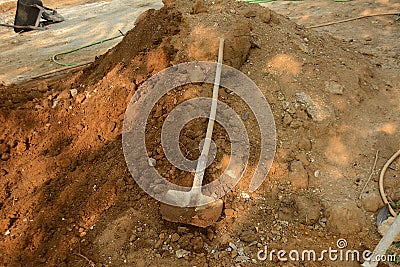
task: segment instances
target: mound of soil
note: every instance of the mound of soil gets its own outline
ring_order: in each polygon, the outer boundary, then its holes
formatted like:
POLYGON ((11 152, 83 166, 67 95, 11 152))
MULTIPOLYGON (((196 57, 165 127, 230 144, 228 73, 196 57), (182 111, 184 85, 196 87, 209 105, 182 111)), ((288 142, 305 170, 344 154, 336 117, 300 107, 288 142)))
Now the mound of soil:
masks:
MULTIPOLYGON (((4 266, 148 266, 230 266, 239 262, 246 266, 256 263, 258 250, 265 243, 289 250, 306 242, 309 247, 336 243, 336 236, 324 227, 323 209, 344 197, 355 194, 352 179, 339 179, 345 171, 349 177, 355 173, 352 157, 359 159, 364 147, 346 148, 335 129, 345 132, 352 115, 378 94, 378 89, 387 87, 374 67, 364 56, 347 48, 344 43, 329 36, 308 30, 269 10, 256 5, 234 1, 178 1, 167 2, 161 10, 149 10, 136 21, 136 25, 118 45, 100 57, 88 68, 71 75, 0 88, 0 122, 4 125, 0 132, 0 232, 5 234, 0 237, 0 264, 4 266), (252 145, 248 168, 241 183, 224 198, 224 212, 217 224, 205 229, 174 224, 161 219, 157 202, 142 191, 133 180, 126 166, 121 144, 122 127, 125 110, 138 87, 151 76, 172 65, 195 60, 216 61, 220 36, 226 39, 224 63, 242 71, 258 85, 271 106, 277 126, 277 153, 267 181, 253 194, 246 193, 250 177, 256 166, 260 148, 256 121, 250 109, 236 96, 222 89, 220 99, 232 107, 241 116, 247 114, 244 121, 252 145), (328 189, 334 180, 336 190, 328 189)), ((211 85, 194 84, 177 88, 158 102, 148 120, 147 148, 149 156, 157 160, 157 169, 171 181, 190 187, 193 174, 175 169, 166 159, 160 145, 160 130, 167 115, 177 105, 190 98, 211 95, 211 85)), ((186 126, 180 136, 182 151, 189 151, 188 158, 195 159, 199 156, 198 145, 205 135, 206 121, 198 120, 186 126)), ((217 125, 213 141, 219 145, 216 160, 207 170, 208 182, 224 170, 224 156, 231 153, 226 131, 217 125)), ((356 246, 369 246, 377 240, 376 230, 370 222, 370 229, 359 229, 345 237, 349 240, 364 240, 356 246), (376 238, 370 241, 365 236, 369 233, 376 238)), ((395 138, 391 135, 386 141, 394 146, 395 138)))

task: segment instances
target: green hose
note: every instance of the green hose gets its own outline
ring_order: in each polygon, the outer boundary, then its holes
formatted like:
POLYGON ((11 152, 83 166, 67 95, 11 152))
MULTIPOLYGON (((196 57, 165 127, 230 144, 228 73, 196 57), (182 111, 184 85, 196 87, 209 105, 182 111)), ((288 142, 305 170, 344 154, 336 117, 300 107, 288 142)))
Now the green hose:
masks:
POLYGON ((63 63, 57 60, 57 57, 61 55, 64 55, 73 53, 82 49, 90 47, 96 45, 101 44, 105 42, 113 40, 123 36, 125 35, 120 31, 120 35, 116 36, 106 39, 101 40, 84 46, 67 51, 59 53, 56 54, 52 56, 51 60, 55 63, 62 66, 68 67, 72 66, 76 66, 80 64, 81 63, 63 63))

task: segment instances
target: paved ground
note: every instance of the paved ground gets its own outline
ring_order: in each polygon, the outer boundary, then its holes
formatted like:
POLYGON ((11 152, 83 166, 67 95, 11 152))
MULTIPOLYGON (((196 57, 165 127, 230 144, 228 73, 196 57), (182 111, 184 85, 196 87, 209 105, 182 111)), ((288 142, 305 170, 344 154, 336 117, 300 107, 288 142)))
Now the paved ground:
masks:
MULTIPOLYGON (((114 0, 110 2, 100 2, 90 3, 67 7, 58 9, 58 12, 64 16, 66 21, 61 23, 52 25, 45 31, 34 31, 21 34, 17 34, 9 28, 0 27, 0 63, 0 81, 6 84, 19 82, 39 74, 61 67, 50 61, 51 56, 57 53, 75 48, 95 42, 99 40, 108 38, 119 35, 119 30, 126 32, 134 27, 134 22, 138 15, 150 8, 160 8, 162 5, 161 1, 127 0, 114 0)), ((62 60, 67 63, 92 61, 96 55, 102 54, 119 42, 122 39, 118 38, 115 40, 83 50, 72 55, 65 56, 62 60)), ((13 9, 0 14, 0 22, 13 23, 15 11, 13 9)))

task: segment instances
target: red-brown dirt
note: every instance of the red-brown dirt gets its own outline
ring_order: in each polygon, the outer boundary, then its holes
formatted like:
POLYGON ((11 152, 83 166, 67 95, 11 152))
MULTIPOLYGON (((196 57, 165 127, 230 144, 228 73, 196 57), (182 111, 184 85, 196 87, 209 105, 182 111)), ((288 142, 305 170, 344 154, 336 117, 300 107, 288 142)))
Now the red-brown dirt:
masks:
MULTIPOLYGON (((204 1, 204 10, 190 1, 173 1, 159 10, 150 10, 139 18, 135 26, 117 46, 98 58, 88 67, 75 73, 9 86, 0 86, 0 176, 0 234, 0 266, 271 266, 345 266, 338 262, 263 262, 257 259, 257 252, 267 244, 272 249, 335 249, 337 238, 346 238, 351 249, 372 250, 380 238, 374 223, 374 213, 362 209, 359 228, 348 225, 349 233, 338 233, 327 226, 327 210, 344 199, 353 201, 363 208, 358 196, 368 177, 376 150, 380 150, 379 166, 398 149, 400 84, 397 65, 386 71, 385 65, 376 63, 344 42, 329 35, 309 30, 270 10, 256 5, 233 1, 204 1), (238 97, 222 89, 220 99, 233 107, 240 116, 249 112, 245 125, 249 131, 252 147, 248 170, 237 187, 224 198, 224 212, 213 226, 204 229, 165 221, 161 217, 158 203, 139 188, 127 169, 122 148, 122 128, 125 111, 136 89, 151 76, 172 65, 193 60, 216 61, 219 37, 226 38, 224 63, 238 69, 250 77, 259 87, 271 106, 277 127, 277 153, 267 180, 256 193, 246 194, 250 176, 256 165, 259 148, 257 126, 253 113, 238 97), (303 99, 308 96, 312 99, 314 106, 303 99)), ((195 84, 177 88, 156 105, 148 122, 148 154, 155 159, 159 173, 168 173, 167 180, 190 186, 192 174, 173 169, 165 158, 159 143, 159 132, 150 129, 160 129, 166 116, 178 104, 190 98, 211 95, 209 85, 195 84)), ((205 133, 206 123, 201 121, 187 126, 181 134, 182 150, 194 151, 187 157, 198 158, 198 145, 205 133)), ((219 145, 216 162, 206 171, 211 180, 223 170, 224 156, 231 151, 225 130, 217 126, 213 140, 219 145)), ((389 170, 387 190, 392 199, 398 200, 398 167, 389 170)), ((370 192, 376 191, 376 179, 366 189, 370 192)))

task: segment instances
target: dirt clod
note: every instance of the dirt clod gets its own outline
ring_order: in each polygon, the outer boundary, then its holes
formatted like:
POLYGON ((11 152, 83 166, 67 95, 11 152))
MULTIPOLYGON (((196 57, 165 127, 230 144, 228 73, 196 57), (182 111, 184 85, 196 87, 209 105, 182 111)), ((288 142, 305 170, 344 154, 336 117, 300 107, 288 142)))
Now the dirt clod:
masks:
POLYGON ((360 232, 366 224, 366 219, 364 214, 354 201, 348 201, 346 202, 342 202, 330 207, 326 210, 327 220, 327 227, 330 232, 337 234, 355 234, 360 232))
POLYGON ((384 204, 380 195, 378 191, 374 191, 367 193, 362 196, 362 203, 365 210, 369 212, 375 212, 379 209, 384 206, 384 204))
POLYGON ((193 6, 192 13, 192 14, 196 14, 203 13, 207 12, 207 8, 205 3, 204 0, 196 0, 196 1, 193 6))
POLYGON ((298 214, 299 221, 303 224, 308 225, 312 225, 318 222, 320 217, 320 213, 322 209, 322 207, 318 201, 314 198, 313 197, 301 196, 301 195, 296 197, 295 202, 296 210, 298 214))
POLYGON ((309 176, 307 171, 304 167, 301 161, 293 161, 290 166, 289 179, 293 187, 297 189, 307 189, 309 184, 309 176))

